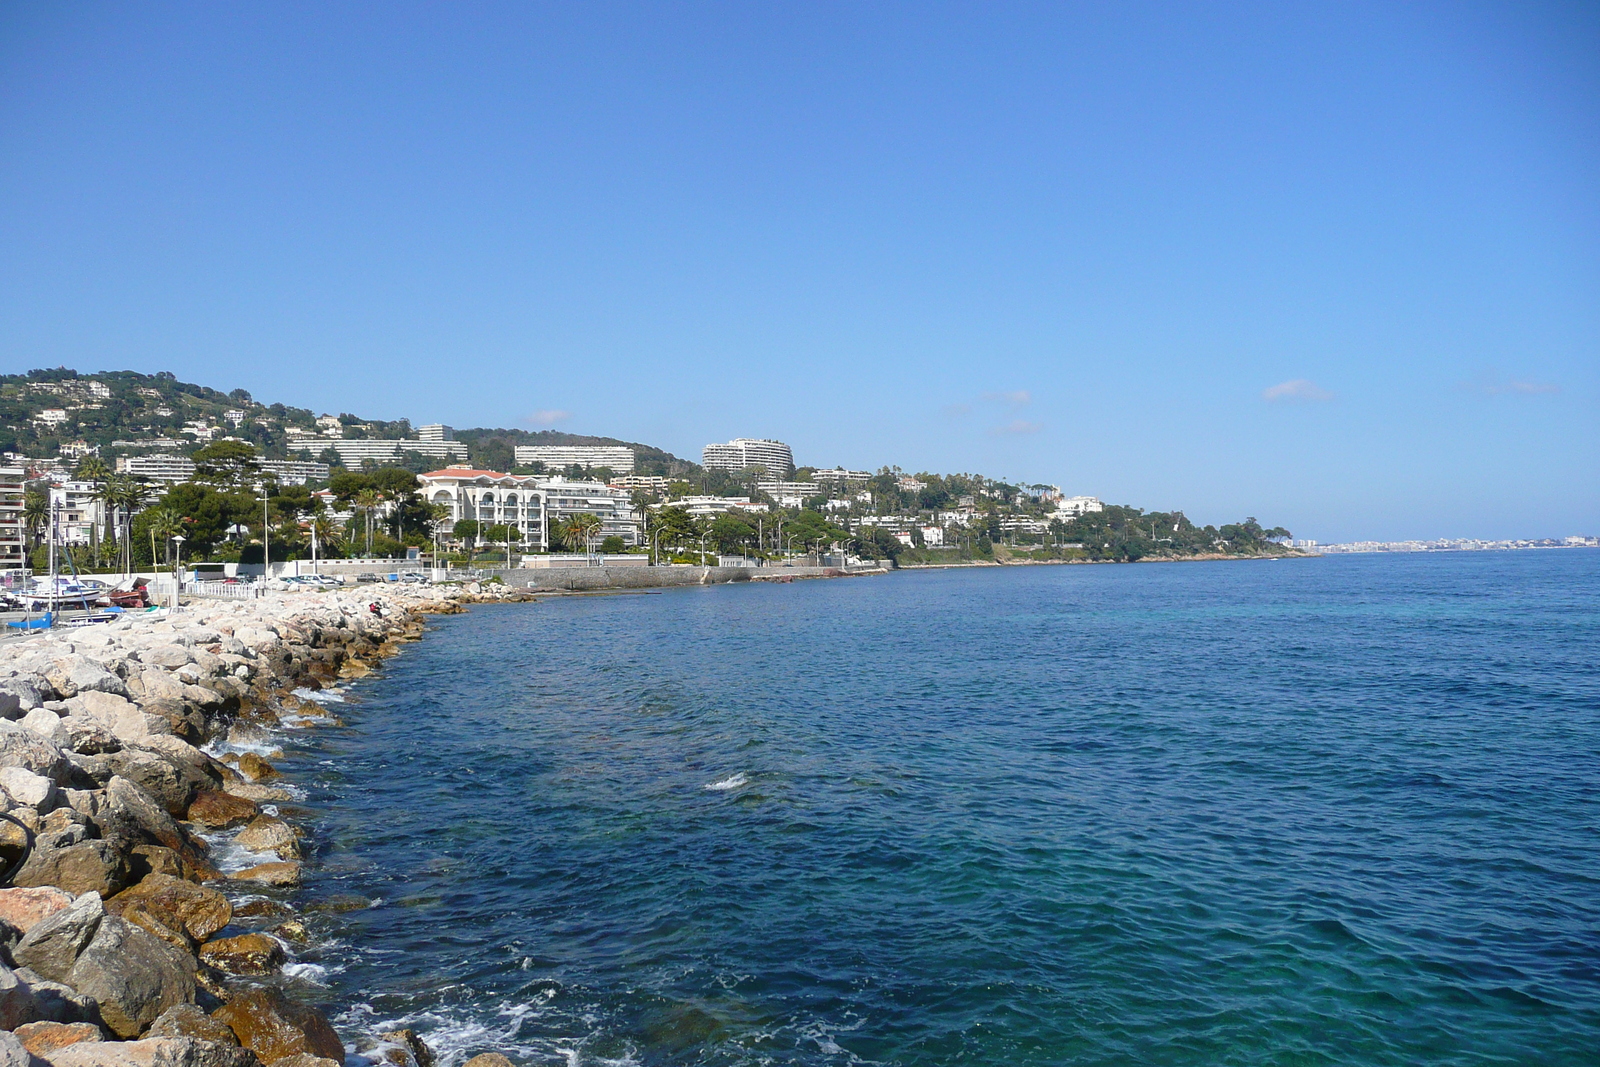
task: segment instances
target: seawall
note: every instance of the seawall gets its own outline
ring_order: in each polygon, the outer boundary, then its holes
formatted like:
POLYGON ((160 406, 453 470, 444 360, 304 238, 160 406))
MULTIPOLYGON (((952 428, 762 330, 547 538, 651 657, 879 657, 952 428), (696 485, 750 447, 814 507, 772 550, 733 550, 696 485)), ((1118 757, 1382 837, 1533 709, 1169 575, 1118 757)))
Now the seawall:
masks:
POLYGON ((663 588, 802 578, 840 577, 849 573, 866 574, 885 573, 879 570, 847 572, 835 568, 813 567, 709 567, 701 566, 623 567, 603 566, 582 568, 524 569, 499 570, 492 573, 511 587, 553 591, 597 591, 601 590, 663 588))

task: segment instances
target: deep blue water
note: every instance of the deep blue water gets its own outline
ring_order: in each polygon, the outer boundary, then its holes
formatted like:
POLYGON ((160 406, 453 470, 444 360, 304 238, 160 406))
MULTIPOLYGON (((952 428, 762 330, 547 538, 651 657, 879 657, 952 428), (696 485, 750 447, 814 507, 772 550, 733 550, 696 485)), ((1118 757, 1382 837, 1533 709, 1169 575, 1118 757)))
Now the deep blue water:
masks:
POLYGON ((1600 551, 1572 550, 1208 564, 1013 568, 562 600, 437 619, 437 631, 350 692, 342 726, 315 733, 289 759, 310 782, 322 858, 305 899, 356 893, 375 906, 322 917, 329 1002, 349 1029, 409 1021, 451 1056, 501 1049, 523 1063, 756 1064, 1600 1064, 1600 551))

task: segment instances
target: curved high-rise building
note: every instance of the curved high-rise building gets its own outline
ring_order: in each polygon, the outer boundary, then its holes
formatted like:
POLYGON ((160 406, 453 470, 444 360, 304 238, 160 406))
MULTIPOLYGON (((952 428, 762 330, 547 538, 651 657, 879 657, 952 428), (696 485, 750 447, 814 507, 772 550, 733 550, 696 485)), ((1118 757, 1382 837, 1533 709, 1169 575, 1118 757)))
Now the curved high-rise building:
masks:
POLYGON ((703 449, 703 466, 710 470, 740 471, 757 466, 765 468, 766 472, 785 478, 795 469, 790 447, 780 441, 764 439, 736 439, 726 443, 707 444, 703 449))

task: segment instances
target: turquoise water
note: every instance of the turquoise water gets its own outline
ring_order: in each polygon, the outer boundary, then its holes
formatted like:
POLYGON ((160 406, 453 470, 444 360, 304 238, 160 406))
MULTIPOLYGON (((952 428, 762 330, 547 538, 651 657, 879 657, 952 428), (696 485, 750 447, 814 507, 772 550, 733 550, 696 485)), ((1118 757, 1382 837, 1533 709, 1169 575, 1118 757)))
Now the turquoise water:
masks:
POLYGON ((435 633, 350 692, 341 727, 320 731, 290 753, 317 823, 321 865, 305 899, 353 893, 373 906, 318 914, 325 1001, 349 1030, 408 1022, 451 1057, 502 1049, 524 1064, 1567 1064, 1600 1062, 1600 552, 1574 550, 1214 564, 1052 567, 900 574, 877 579, 727 587, 485 608, 438 620, 435 633))

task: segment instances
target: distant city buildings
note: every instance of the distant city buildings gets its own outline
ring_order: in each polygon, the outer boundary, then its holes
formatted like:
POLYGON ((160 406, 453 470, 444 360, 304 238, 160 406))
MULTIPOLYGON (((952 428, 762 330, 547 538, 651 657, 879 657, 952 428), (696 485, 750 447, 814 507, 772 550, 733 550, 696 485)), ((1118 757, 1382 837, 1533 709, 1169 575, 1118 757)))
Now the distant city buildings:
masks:
POLYGON ((717 515, 737 512, 746 513, 763 513, 769 510, 768 505, 761 503, 752 503, 747 496, 725 497, 702 495, 694 495, 671 501, 655 507, 667 507, 682 508, 693 518, 709 518, 717 515))
POLYGON ((191 481, 195 473, 195 464, 187 457, 175 455, 120 456, 115 464, 118 473, 126 473, 148 481, 175 483, 191 481))
POLYGON ((708 470, 738 472, 757 467, 764 469, 766 473, 786 478, 795 470, 791 448, 782 442, 766 439, 745 439, 741 438, 725 443, 705 445, 702 452, 703 466, 708 470))
POLYGON ((814 470, 811 477, 813 481, 830 485, 836 488, 842 488, 849 485, 864 484, 870 480, 872 476, 870 472, 849 470, 840 468, 814 470))
POLYGON ((1087 496, 1076 496, 1057 499, 1053 516, 1060 521, 1069 521, 1085 514, 1103 511, 1104 505, 1098 498, 1087 496))
POLYGON ((0 572, 19 570, 27 566, 26 547, 26 532, 23 517, 26 472, 20 467, 0 467, 0 572))
POLYGON ((633 506, 630 493, 599 483, 531 475, 523 476, 459 466, 418 475, 424 500, 448 508, 450 524, 469 518, 485 526, 504 524, 518 527, 522 544, 539 552, 549 549, 548 527, 581 514, 592 514, 601 521, 598 539, 616 535, 629 547, 641 544, 642 519, 633 506))
POLYGON ((558 471, 574 465, 585 468, 607 468, 615 474, 630 474, 635 468, 635 456, 633 450, 624 446, 568 445, 533 445, 514 447, 515 462, 519 466, 531 466, 541 462, 547 470, 558 471))
POLYGON ((769 480, 757 480, 756 488, 770 497, 779 507, 796 508, 803 506, 805 500, 822 494, 826 491, 818 482, 800 482, 769 480))

